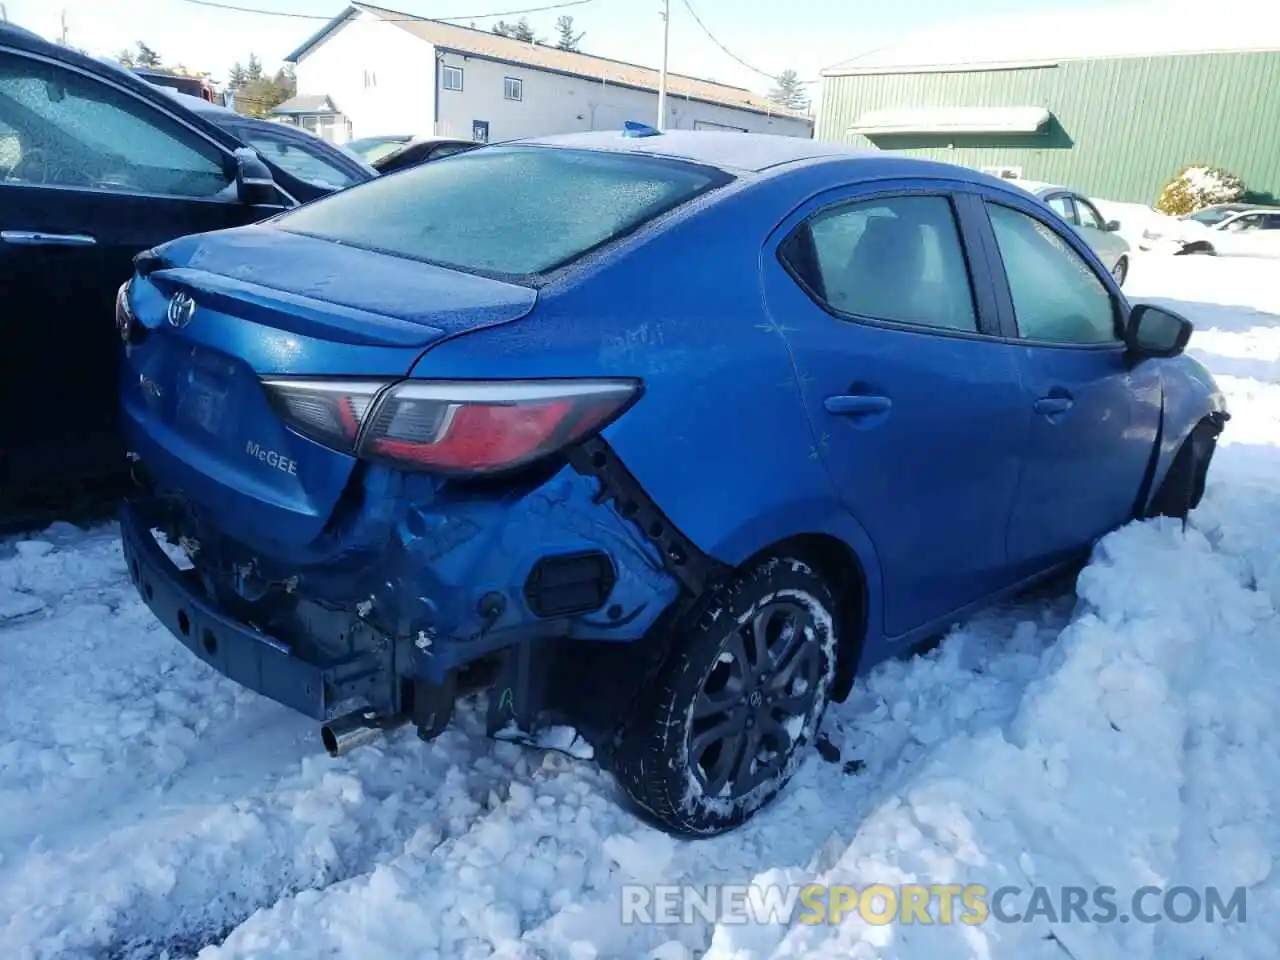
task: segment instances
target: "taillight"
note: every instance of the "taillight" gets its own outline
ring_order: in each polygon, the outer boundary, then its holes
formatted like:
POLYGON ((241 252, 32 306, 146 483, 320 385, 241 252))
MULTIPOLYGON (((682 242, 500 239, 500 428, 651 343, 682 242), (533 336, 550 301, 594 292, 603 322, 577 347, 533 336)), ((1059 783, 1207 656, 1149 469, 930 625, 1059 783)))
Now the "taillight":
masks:
POLYGON ((602 429, 637 397, 640 384, 630 380, 488 381, 403 381, 395 383, 333 380, 269 379, 263 381, 278 412, 294 430, 327 446, 368 459, 387 461, 405 469, 452 474, 489 474, 518 468, 602 429))

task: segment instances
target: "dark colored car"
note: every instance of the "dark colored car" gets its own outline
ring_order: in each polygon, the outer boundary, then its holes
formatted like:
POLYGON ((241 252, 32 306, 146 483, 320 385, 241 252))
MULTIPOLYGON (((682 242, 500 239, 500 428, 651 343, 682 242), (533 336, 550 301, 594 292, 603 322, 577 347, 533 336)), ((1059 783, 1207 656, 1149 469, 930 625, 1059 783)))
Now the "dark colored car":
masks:
MULTIPOLYGON (((211 105, 152 85, 125 69, 48 42, 26 30, 0 25, 0 287, 4 298, 6 343, 0 354, 0 514, 12 519, 23 504, 61 501, 66 491, 123 472, 123 449, 119 441, 116 375, 119 343, 110 321, 116 290, 131 274, 135 254, 175 237, 247 224, 333 191, 271 149, 261 150, 267 164, 229 129, 210 119, 211 105)), ((352 158, 347 169, 351 178, 373 178, 352 158)), ((261 142, 295 148, 284 131, 277 142, 263 133, 261 142)))
POLYGON ((368 180, 378 175, 378 171, 357 155, 297 127, 241 114, 233 110, 182 94, 166 91, 180 103, 233 135, 242 143, 253 148, 277 171, 295 178, 300 185, 298 200, 303 202, 368 180))
POLYGON ((396 151, 413 140, 412 136, 408 134, 393 134, 353 139, 346 144, 346 148, 371 164, 384 157, 396 151))
POLYGON ((321 721, 324 745, 336 754, 405 722, 428 740, 449 723, 456 693, 478 677, 494 680, 487 727, 493 736, 605 759, 633 800, 672 832, 707 835, 738 825, 776 795, 816 742, 826 703, 847 697, 855 674, 936 634, 978 608, 1081 560, 1102 535, 1139 517, 1186 514, 1201 497, 1226 403, 1206 368, 1184 352, 1192 325, 1161 306, 1129 304, 1106 266, 1068 223, 1028 192, 965 168, 792 137, 629 128, 487 147, 376 179, 261 224, 175 241, 144 254, 118 301, 124 419, 142 488, 122 506, 122 539, 130 573, 144 600, 186 648, 234 680, 321 721), (187 556, 180 567, 151 532, 162 529, 187 556))
POLYGON ((371 163, 380 173, 385 174, 469 150, 481 145, 475 141, 438 137, 425 137, 412 140, 397 148, 381 155, 371 163))

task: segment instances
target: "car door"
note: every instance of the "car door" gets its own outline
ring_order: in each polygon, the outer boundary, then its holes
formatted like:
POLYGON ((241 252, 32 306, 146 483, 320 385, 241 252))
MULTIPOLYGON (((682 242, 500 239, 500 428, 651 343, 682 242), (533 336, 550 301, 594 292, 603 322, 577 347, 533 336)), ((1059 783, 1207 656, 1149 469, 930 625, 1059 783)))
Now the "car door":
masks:
POLYGON ((0 117, 5 125, 6 177, 0 184, 0 290, 4 290, 6 347, 0 354, 0 449, 3 453, 0 495, 114 471, 121 465, 115 398, 119 341, 113 325, 114 293, 132 272, 131 258, 140 251, 178 236, 242 224, 280 209, 247 207, 236 199, 233 154, 177 113, 164 110, 109 76, 32 53, 0 48, 0 117))
POLYGON ((1029 419, 1018 377, 1016 349, 1001 341, 983 251, 965 240, 956 217, 967 200, 944 183, 916 182, 886 185, 874 193, 852 189, 817 196, 783 222, 764 261, 767 309, 792 344, 801 388, 815 434, 814 456, 822 459, 840 497, 871 539, 882 567, 884 633, 895 638, 932 623, 1010 583, 1004 537, 1029 419))
POLYGON ((1268 232, 1265 228, 1268 215, 1261 213, 1246 213, 1226 223, 1219 232, 1220 238, 1215 245, 1216 252, 1223 256, 1237 256, 1254 257, 1267 255, 1268 239, 1268 232))
POLYGON ((1263 223, 1257 239, 1258 243, 1258 255, 1273 258, 1280 258, 1280 213, 1268 213, 1263 216, 1263 223))
POLYGON ((1158 360, 1131 366, 1121 337, 1128 308, 1114 283, 1080 245, 1032 206, 1003 196, 985 201, 992 244, 998 253, 998 298, 1020 343, 1018 362, 1031 427, 1009 528, 1009 557, 1024 574, 1070 559, 1103 534, 1131 519, 1159 427, 1161 395, 1158 360))

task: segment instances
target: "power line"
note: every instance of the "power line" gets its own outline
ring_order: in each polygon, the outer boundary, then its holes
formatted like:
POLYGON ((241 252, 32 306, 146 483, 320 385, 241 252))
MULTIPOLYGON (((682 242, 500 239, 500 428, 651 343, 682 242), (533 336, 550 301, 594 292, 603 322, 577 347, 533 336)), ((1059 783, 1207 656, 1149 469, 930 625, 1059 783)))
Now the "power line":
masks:
POLYGON ((766 78, 777 82, 778 76, 758 68, 739 57, 730 50, 707 28, 691 5, 689 0, 682 0, 685 7, 698 25, 710 40, 726 55, 745 68, 766 78))
MULTIPOLYGON (((382 22, 421 22, 429 19, 444 22, 464 21, 506 17, 544 12, 579 6, 594 2, 594 0, 564 0, 562 2, 531 8, 449 17, 423 17, 413 16, 391 17, 378 17, 382 22)), ((335 19, 331 16, 266 9, 219 2, 215 0, 181 0, 183 2, 199 6, 227 11, 314 21, 329 21, 335 19)))

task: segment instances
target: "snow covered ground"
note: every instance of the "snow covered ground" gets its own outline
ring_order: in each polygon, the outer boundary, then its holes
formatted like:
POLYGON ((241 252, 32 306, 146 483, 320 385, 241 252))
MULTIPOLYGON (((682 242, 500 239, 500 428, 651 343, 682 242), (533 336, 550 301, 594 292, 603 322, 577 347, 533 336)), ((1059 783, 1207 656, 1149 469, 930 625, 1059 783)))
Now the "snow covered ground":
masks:
POLYGON ((590 765, 485 739, 479 705, 465 706, 456 727, 426 746, 405 730, 337 761, 324 757, 312 724, 206 670, 153 622, 130 588, 114 533, 57 528, 0 549, 0 956, 15 958, 288 957, 413 958, 751 958, 799 956, 1025 960, 1273 957, 1280 938, 1280 876, 1272 859, 1280 848, 1280 739, 1275 736, 1280 688, 1280 278, 1267 263, 1184 258, 1135 262, 1131 294, 1167 301, 1197 321, 1193 350, 1217 372, 1234 408, 1204 502, 1185 532, 1174 522, 1137 523, 1108 537, 1076 585, 996 611, 954 631, 933 654, 880 667, 826 721, 841 762, 808 761, 779 802, 737 833, 710 841, 675 843, 617 808, 608 778, 590 765), (624 924, 624 884, 754 884, 972 883, 1116 888, 1122 900, 1141 886, 1248 887, 1246 922, 1058 922, 872 926, 854 914, 839 924, 713 922, 624 924))

